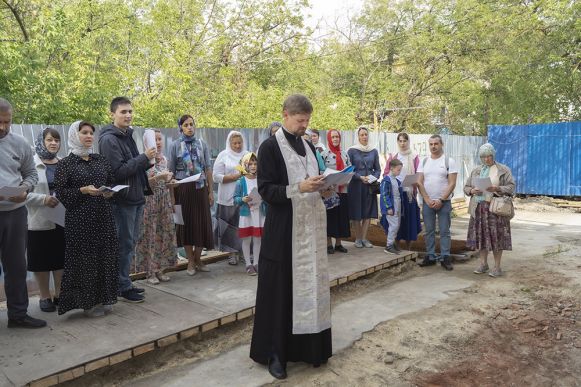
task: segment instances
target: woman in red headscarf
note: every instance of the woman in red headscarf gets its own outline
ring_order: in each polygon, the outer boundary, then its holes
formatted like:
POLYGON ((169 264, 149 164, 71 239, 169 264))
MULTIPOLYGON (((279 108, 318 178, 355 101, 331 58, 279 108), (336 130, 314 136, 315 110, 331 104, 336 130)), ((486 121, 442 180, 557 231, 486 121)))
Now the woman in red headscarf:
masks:
MULTIPOLYGON (((350 237, 350 229, 348 203, 347 185, 343 185, 335 188, 335 190, 338 195, 338 205, 327 209, 327 236, 328 254, 334 254, 335 251, 346 253, 347 249, 341 243, 342 239, 350 237), (332 243, 332 238, 335 238, 335 247, 332 243)), ((341 150, 341 134, 337 129, 332 129, 327 132, 327 140, 328 148, 321 153, 326 168, 341 170, 352 165, 347 152, 341 150)))

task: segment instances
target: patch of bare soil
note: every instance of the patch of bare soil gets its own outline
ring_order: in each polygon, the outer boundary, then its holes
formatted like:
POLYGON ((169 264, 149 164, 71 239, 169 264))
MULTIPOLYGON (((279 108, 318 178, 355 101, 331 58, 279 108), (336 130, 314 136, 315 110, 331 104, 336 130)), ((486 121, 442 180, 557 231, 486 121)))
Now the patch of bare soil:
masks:
POLYGON ((308 369, 298 374, 291 374, 285 385, 294 386, 420 386, 424 387, 447 386, 581 386, 581 288, 576 280, 560 272, 549 270, 558 254, 549 257, 539 257, 522 264, 515 264, 507 276, 495 279, 485 276, 477 276, 465 271, 461 275, 471 275, 476 283, 433 307, 400 317, 380 324, 349 348, 333 356, 326 367, 318 369, 308 369))
MULTIPOLYGON (((574 386, 581 383, 581 310, 578 298, 569 297, 548 291, 517 302, 495 307, 478 321, 479 329, 461 348, 456 355, 456 360, 436 372, 418 372, 410 381, 419 386, 500 386, 545 386, 549 385, 574 386)), ((525 283, 535 286, 550 280, 560 281, 559 275, 550 273, 545 276, 525 283)), ((533 291, 523 287, 520 291, 533 291)), ((547 289, 551 288, 553 284, 547 284, 547 289)))
POLYGON ((535 212, 550 212, 573 213, 579 212, 581 209, 576 207, 561 207, 553 198, 546 196, 532 196, 534 197, 515 198, 513 202, 516 210, 521 210, 535 212))

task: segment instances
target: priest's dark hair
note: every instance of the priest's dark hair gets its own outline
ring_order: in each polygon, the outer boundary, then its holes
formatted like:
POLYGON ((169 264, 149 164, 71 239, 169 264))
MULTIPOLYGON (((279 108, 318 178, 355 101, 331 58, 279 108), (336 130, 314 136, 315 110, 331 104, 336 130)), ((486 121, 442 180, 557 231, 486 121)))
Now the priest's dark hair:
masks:
POLYGON ((311 114, 313 111, 313 107, 309 99, 305 95, 299 94, 295 94, 288 96, 285 100, 283 104, 283 111, 286 111, 289 115, 302 114, 311 114))
POLYGON ((128 98, 124 96, 120 96, 112 99, 110 106, 110 109, 111 113, 115 113, 119 105, 131 104, 131 100, 128 98))

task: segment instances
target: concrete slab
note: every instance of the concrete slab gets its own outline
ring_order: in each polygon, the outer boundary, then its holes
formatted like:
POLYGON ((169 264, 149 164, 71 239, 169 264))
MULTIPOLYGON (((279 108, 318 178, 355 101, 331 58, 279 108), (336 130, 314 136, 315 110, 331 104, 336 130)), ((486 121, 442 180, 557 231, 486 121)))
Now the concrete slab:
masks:
MULTIPOLYGON (((39 312, 37 297, 31 299, 29 311, 31 315, 47 319, 49 326, 46 330, 6 330, 7 318, 5 312, 0 312, 0 385, 23 385, 67 370, 85 367, 85 372, 125 359, 131 349, 155 342, 159 345, 171 343, 181 336, 172 336, 185 330, 203 325, 204 329, 213 329, 219 325, 213 322, 218 319, 229 322, 233 313, 239 312, 238 317, 252 315, 244 311, 254 306, 257 278, 246 275, 243 265, 231 266, 224 261, 210 265, 211 273, 199 273, 192 277, 187 275, 184 271, 171 273, 172 281, 155 286, 140 281, 146 288, 146 302, 139 304, 118 303, 111 314, 101 318, 86 319, 81 312, 72 312, 60 317, 54 313, 39 312), (168 337, 164 341, 156 341, 168 337)), ((330 276, 331 280, 359 275, 367 269, 404 259, 405 253, 399 256, 383 254, 383 248, 355 249, 352 244, 344 243, 350 252, 346 254, 337 253, 329 257, 330 276)))
MULTIPOLYGON (((333 348, 336 353, 348 347, 361 337, 363 333, 372 329, 381 322, 396 318, 401 315, 428 308, 449 297, 449 293, 471 286, 472 282, 444 273, 436 273, 409 279, 367 294, 362 297, 336 305, 332 310, 333 330, 333 348), (402 294, 406 294, 405 299, 400 298, 402 294), (408 302, 411 298, 414 302, 408 302)), ((203 379, 203 385, 214 386, 258 386, 275 382, 264 366, 254 363, 249 357, 249 345, 243 345, 213 359, 195 364, 188 364, 139 380, 133 380, 123 386, 144 387, 158 385, 170 387, 182 387, 200 385, 203 379), (236 370, 236 379, 232 378, 232 370, 236 370)), ((288 373, 296 373, 310 366, 300 363, 290 363, 288 369, 288 373)))

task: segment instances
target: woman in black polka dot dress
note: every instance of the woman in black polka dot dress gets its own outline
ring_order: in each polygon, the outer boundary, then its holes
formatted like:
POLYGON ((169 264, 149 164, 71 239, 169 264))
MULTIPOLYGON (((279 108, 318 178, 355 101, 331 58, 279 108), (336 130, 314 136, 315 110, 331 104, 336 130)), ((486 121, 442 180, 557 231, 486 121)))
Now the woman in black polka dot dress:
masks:
POLYGON ((72 309, 83 309, 88 317, 102 316, 117 301, 118 285, 118 242, 112 208, 109 202, 110 193, 102 193, 97 189, 102 186, 110 186, 114 180, 111 166, 102 155, 91 153, 93 140, 94 128, 90 123, 78 121, 69 128, 68 144, 71 149, 71 154, 59 162, 55 175, 55 185, 57 197, 66 208, 65 227, 66 248, 62 283, 58 308, 58 313, 63 314, 72 309))

